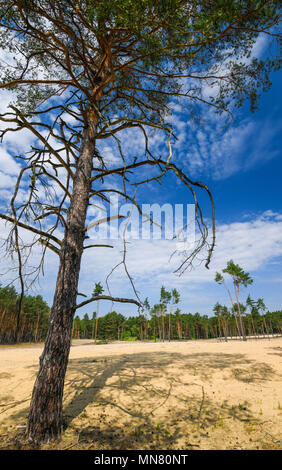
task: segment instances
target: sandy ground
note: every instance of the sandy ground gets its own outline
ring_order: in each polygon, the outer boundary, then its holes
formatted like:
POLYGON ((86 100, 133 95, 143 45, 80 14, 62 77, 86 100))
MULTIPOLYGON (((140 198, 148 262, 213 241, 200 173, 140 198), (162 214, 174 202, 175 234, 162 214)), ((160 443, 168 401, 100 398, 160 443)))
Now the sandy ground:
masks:
MULTIPOLYGON (((43 445, 42 449, 181 449, 264 449, 277 450, 282 448, 282 338, 260 340, 219 342, 213 341, 198 341, 154 343, 131 342, 95 345, 90 341, 74 341, 71 351, 65 386, 64 403, 65 430, 61 443, 43 445)), ((43 345, 0 347, 0 448, 25 449, 23 439, 30 398, 43 345)))

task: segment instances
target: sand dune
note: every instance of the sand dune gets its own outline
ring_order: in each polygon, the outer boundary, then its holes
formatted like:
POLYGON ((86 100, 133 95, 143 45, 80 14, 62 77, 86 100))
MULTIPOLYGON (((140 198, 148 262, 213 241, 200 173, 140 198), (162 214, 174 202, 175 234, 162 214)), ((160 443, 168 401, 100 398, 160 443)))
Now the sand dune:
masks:
MULTIPOLYGON (((282 338, 260 340, 219 342, 215 341, 198 341, 154 343, 129 342, 95 345, 90 341, 73 341, 66 379, 64 400, 65 431, 61 443, 45 445, 41 448, 106 449, 277 449, 282 448, 281 433, 282 409, 282 338)), ((27 418, 29 402, 43 345, 0 347, 0 420, 1 448, 24 448, 24 428, 27 418)))

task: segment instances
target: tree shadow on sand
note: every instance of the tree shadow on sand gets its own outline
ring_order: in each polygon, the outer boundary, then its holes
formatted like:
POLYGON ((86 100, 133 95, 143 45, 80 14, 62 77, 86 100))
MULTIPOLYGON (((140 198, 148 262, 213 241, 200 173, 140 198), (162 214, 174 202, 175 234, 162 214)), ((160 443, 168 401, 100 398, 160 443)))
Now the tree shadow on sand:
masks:
POLYGON ((197 444, 188 442, 185 429, 197 429, 198 435, 205 435, 207 427, 221 426, 228 418, 243 423, 255 420, 248 403, 244 401, 236 406, 226 401, 221 402, 207 395, 205 386, 212 383, 215 374, 226 371, 233 379, 247 383, 256 383, 270 379, 275 373, 270 366, 247 359, 243 354, 182 354, 158 352, 116 356, 94 360, 83 358, 71 360, 69 364, 69 379, 66 385, 67 393, 65 399, 67 403, 64 409, 65 428, 74 427, 82 438, 91 441, 102 448, 145 448, 164 449, 174 448, 181 438, 185 445, 197 448, 197 444), (75 421, 79 416, 79 422, 75 421))
MULTIPOLYGON (((193 436, 197 434, 199 439, 207 437, 208 431, 219 428, 227 423, 238 423, 255 422, 255 418, 250 409, 250 404, 242 399, 243 403, 236 404, 220 400, 218 395, 211 392, 216 374, 220 374, 221 379, 228 378, 249 384, 269 380, 274 376, 275 372, 269 365, 248 359, 243 354, 205 353, 184 354, 159 352, 117 355, 105 357, 70 359, 65 384, 64 405, 64 424, 65 432, 74 432, 77 436, 78 441, 84 442, 96 449, 160 449, 195 448, 199 445, 193 436)), ((14 420, 22 419, 29 412, 26 408, 13 415, 14 420)))
POLYGON ((282 347, 274 347, 272 348, 267 348, 271 350, 271 351, 275 351, 273 352, 271 352, 267 354, 276 355, 282 357, 282 347))

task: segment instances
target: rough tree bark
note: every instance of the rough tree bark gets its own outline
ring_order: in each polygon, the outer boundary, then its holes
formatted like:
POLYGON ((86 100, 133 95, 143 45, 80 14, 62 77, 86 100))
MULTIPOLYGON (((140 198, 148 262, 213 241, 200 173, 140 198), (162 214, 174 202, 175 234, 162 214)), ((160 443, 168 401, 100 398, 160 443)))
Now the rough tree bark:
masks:
POLYGON ((95 142, 90 128, 86 128, 84 132, 76 171, 73 183, 73 190, 67 220, 67 225, 60 253, 60 260, 56 286, 50 320, 50 325, 47 335, 44 350, 40 359, 40 366, 34 387, 30 407, 27 434, 29 440, 44 442, 60 438, 63 424, 62 402, 65 376, 68 362, 71 340, 73 320, 75 309, 81 260, 85 235, 84 231, 87 208, 93 157, 95 149, 95 142))

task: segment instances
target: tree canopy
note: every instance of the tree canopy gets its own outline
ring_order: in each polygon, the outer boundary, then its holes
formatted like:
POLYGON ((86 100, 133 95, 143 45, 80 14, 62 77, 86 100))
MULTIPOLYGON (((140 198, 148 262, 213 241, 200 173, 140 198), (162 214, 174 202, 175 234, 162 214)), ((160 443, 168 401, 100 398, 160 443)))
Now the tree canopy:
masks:
MULTIPOLYGON (((260 92, 270 86, 269 73, 280 66, 281 57, 276 47, 272 48, 273 53, 261 60, 252 55, 253 47, 260 34, 265 34, 275 41, 280 39, 277 29, 281 12, 275 1, 193 1, 171 0, 159 2, 144 0, 138 2, 119 0, 108 1, 80 0, 9 0, 0 2, 0 44, 9 60, 0 61, 0 88, 11 91, 11 108, 0 115, 4 125, 1 135, 26 129, 34 136, 35 142, 29 154, 15 156, 22 166, 11 204, 10 214, 2 214, 2 218, 11 222, 17 219, 17 226, 31 229, 45 249, 60 250, 60 241, 53 232, 66 227, 66 213, 69 206, 78 155, 81 148, 83 128, 95 125, 95 143, 107 138, 112 139, 120 154, 120 165, 114 166, 108 164, 96 145, 88 203, 95 204, 97 200, 107 204, 109 194, 119 194, 141 210, 136 201, 136 193, 129 189, 150 181, 159 182, 169 170, 186 185, 196 203, 196 217, 201 237, 192 255, 185 254, 177 272, 182 273, 203 248, 207 247, 206 264, 208 268, 215 241, 215 226, 212 239, 208 241, 208 226, 202 213, 195 191, 201 189, 208 192, 212 205, 211 215, 214 220, 212 195, 204 184, 191 180, 172 160, 173 125, 170 120, 170 103, 175 99, 185 100, 191 113, 196 106, 209 105, 219 112, 230 112, 248 99, 251 109, 255 109, 260 92), (126 128, 138 128, 144 136, 144 158, 136 161, 136 155, 125 155, 117 135, 126 128), (168 145, 167 156, 156 155, 149 144, 149 129, 165 133, 168 145), (25 202, 18 206, 20 187, 26 190, 25 202), (209 100, 204 93, 207 87, 215 90, 209 100), (137 171, 148 168, 148 176, 141 178, 137 171), (115 189, 120 181, 124 189, 115 189), (112 176, 116 176, 117 183, 113 183, 112 176)), ((13 232, 15 248, 19 245, 16 228, 13 232)))

